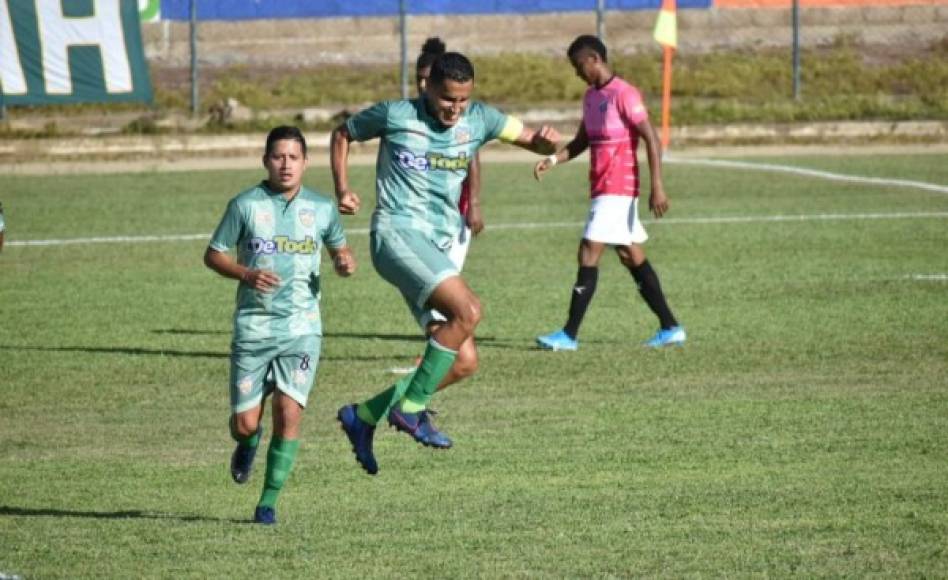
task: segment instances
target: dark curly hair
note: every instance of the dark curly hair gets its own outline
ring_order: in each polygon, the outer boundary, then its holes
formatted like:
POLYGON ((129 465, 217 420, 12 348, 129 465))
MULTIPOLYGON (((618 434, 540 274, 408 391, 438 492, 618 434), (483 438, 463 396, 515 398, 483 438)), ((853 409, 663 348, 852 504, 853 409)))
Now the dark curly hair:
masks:
POLYGON ((474 69, 469 59, 462 54, 455 52, 447 52, 436 58, 432 65, 430 76, 430 82, 438 84, 443 84, 445 80, 450 80, 461 83, 465 83, 474 79, 474 69))
POLYGON ((446 44, 438 37, 429 37, 425 42, 417 59, 416 64, 416 71, 420 69, 431 67, 435 59, 446 52, 446 44))
POLYGON ((273 128, 267 136, 265 154, 269 155, 275 143, 281 140, 293 140, 300 143, 304 158, 307 154, 307 147, 305 139, 301 131, 298 127, 284 125, 273 128))
POLYGON ((603 62, 608 62, 607 57, 607 49, 603 42, 595 36, 589 35, 581 35, 572 42, 567 51, 567 55, 571 60, 581 49, 591 49, 599 55, 603 62))

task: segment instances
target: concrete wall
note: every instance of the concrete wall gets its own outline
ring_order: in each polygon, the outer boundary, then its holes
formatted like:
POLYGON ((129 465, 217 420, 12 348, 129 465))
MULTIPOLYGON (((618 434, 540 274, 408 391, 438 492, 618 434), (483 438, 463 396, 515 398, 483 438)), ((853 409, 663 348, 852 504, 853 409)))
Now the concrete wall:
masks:
MULTIPOLYGON (((304 66, 331 63, 396 63, 400 56, 397 18, 345 18, 314 20, 273 20, 230 22, 204 22, 199 25, 199 54, 202 63, 214 66, 242 63, 304 66)), ((559 55, 576 35, 595 32, 595 12, 567 13, 524 15, 453 16, 414 16, 409 18, 409 54, 412 59, 427 36, 437 35, 446 40, 450 48, 471 54, 519 52, 559 55)), ((827 45, 844 36, 862 44, 914 51, 948 40, 948 4, 864 7, 806 7, 801 10, 801 41, 804 47, 827 45)), ((715 9, 678 11, 680 52, 706 52, 721 49, 789 46, 791 42, 791 10, 778 8, 715 9)), ((627 53, 658 50, 651 36, 656 14, 652 11, 614 12, 607 13, 606 40, 612 50, 627 53)), ((147 53, 154 63, 166 66, 187 66, 189 57, 189 24, 161 22, 142 24, 147 53)))

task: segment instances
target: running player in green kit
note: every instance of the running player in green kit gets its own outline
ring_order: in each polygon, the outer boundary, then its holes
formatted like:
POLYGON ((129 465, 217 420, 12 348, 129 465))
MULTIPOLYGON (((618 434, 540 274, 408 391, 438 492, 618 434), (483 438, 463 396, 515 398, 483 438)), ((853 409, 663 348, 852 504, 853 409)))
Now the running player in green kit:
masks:
POLYGON ((319 276, 322 245, 327 248, 337 275, 348 276, 355 271, 355 261, 348 246, 335 202, 302 186, 307 160, 305 139, 297 127, 280 126, 268 134, 263 162, 268 178, 232 199, 205 252, 205 265, 223 276, 239 280, 232 347, 230 379, 231 435, 238 443, 231 460, 231 475, 238 484, 247 483, 263 430, 261 423, 265 397, 272 393, 273 435, 269 446, 263 492, 253 515, 256 523, 275 524, 275 503, 292 467, 299 445, 299 433, 302 414, 315 378, 320 352, 322 331, 319 307, 319 276), (225 252, 236 247, 236 259, 225 252))
POLYGON ((453 442, 433 426, 426 408, 441 381, 453 367, 460 346, 472 338, 482 315, 478 298, 467 285, 447 253, 462 224, 457 202, 472 159, 481 145, 496 138, 543 155, 554 153, 560 135, 549 126, 533 132, 518 120, 490 106, 470 99, 474 84, 474 70, 469 60, 459 53, 447 52, 432 62, 429 80, 420 99, 380 102, 355 115, 333 131, 331 142, 331 165, 339 208, 343 214, 354 214, 362 204, 358 194, 349 188, 347 166, 350 142, 380 138, 376 172, 377 205, 371 220, 370 249, 374 268, 387 281, 398 288, 416 318, 424 309, 435 308, 448 319, 431 335, 420 364, 414 372, 364 403, 343 406, 337 416, 349 439, 358 463, 371 475, 379 469, 372 449, 375 426, 387 416, 388 423, 428 447, 449 448, 453 442))

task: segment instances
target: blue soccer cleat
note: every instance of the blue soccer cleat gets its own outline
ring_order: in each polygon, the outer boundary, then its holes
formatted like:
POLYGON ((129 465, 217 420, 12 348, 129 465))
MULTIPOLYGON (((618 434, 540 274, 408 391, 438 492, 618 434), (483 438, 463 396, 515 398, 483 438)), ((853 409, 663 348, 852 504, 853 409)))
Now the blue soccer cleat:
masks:
POLYGON ((276 519, 275 510, 273 507, 261 506, 257 506, 255 510, 253 519, 254 523, 269 525, 273 525, 277 523, 276 519))
POLYGON ((417 441, 426 446, 442 449, 451 448, 453 443, 446 435, 438 431, 431 421, 429 410, 423 410, 417 413, 409 413, 402 411, 396 406, 389 411, 388 420, 389 424, 398 430, 409 434, 417 441))
POLYGON ((660 348, 668 346, 682 346, 686 339, 686 334, 684 328, 680 326, 675 326, 668 329, 661 329, 650 339, 644 343, 646 347, 656 348, 660 348))
MULTIPOLYGON (((232 477, 235 482, 239 484, 243 484, 247 482, 251 475, 253 463, 257 451, 257 447, 252 447, 243 443, 238 443, 232 455, 230 467, 232 477)), ((257 434, 262 438, 263 428, 261 424, 258 428, 257 434)))
POLYGON ((541 349, 556 351, 576 351, 578 348, 578 340, 571 338, 563 329, 550 334, 537 337, 536 342, 541 349))
POLYGON ((378 466, 372 450, 375 426, 367 424, 358 417, 355 403, 341 407, 337 414, 338 421, 349 439, 357 461, 369 475, 375 475, 378 471, 378 466))

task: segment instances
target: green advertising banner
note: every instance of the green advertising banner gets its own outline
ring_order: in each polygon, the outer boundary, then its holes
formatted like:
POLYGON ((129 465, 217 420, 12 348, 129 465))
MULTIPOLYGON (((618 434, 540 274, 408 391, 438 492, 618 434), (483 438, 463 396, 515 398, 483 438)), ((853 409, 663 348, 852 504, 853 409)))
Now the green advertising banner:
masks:
POLYGON ((152 90, 142 44, 138 0, 0 0, 0 72, 1 104, 16 105, 58 104, 88 102, 152 101, 152 90))

